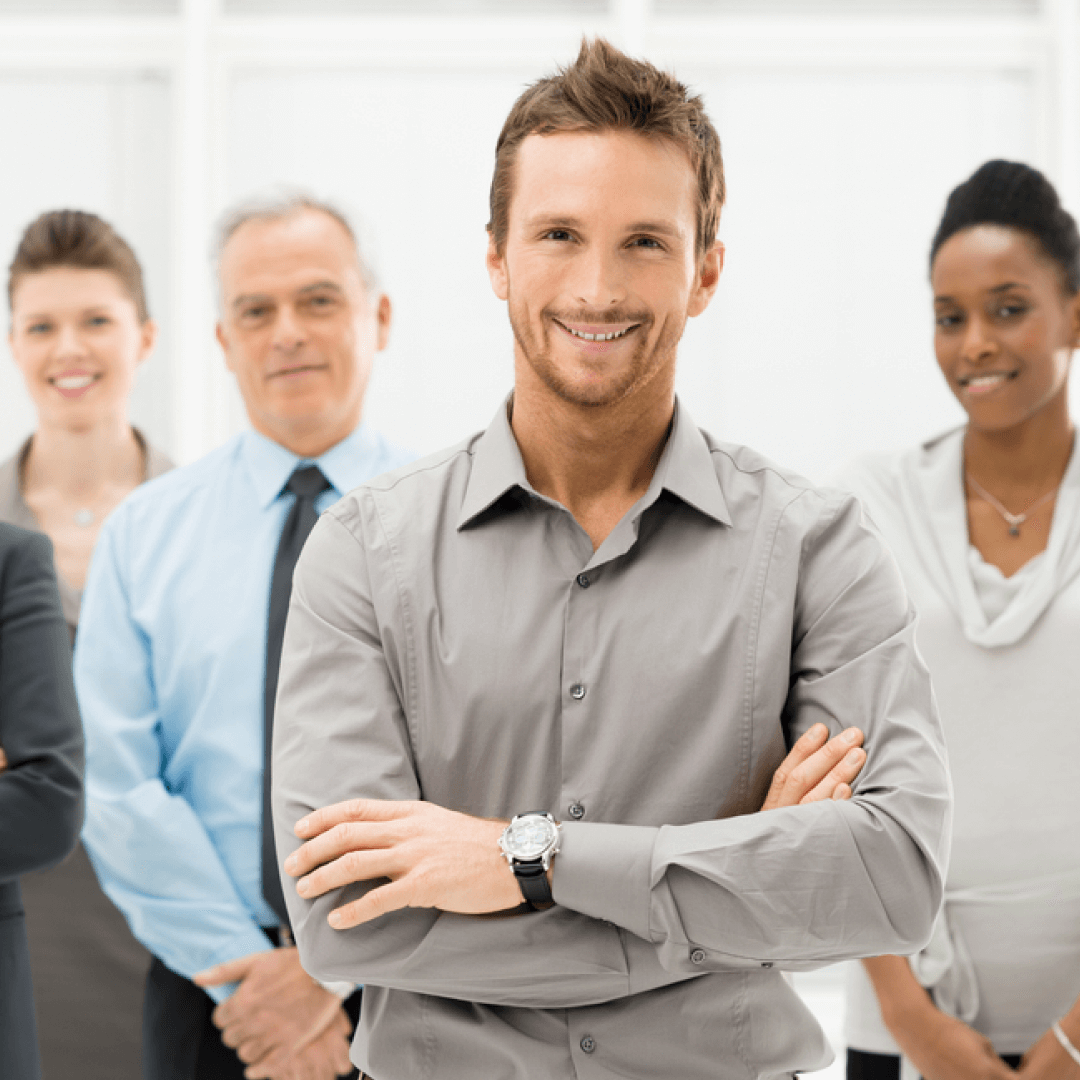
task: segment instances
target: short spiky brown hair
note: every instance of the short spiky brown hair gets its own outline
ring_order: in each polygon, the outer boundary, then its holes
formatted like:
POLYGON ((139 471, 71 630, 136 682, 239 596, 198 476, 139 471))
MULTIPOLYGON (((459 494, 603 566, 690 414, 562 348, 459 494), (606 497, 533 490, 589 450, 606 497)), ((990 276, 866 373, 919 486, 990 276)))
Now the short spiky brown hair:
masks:
POLYGON ((645 61, 632 59, 601 38, 583 41, 575 63, 533 84, 516 100, 497 140, 495 168, 490 193, 490 220, 487 227, 499 252, 504 251, 517 152, 525 137, 566 132, 628 131, 670 142, 686 153, 697 175, 698 197, 696 252, 700 259, 715 242, 725 190, 720 142, 699 95, 692 96, 684 84, 645 61))

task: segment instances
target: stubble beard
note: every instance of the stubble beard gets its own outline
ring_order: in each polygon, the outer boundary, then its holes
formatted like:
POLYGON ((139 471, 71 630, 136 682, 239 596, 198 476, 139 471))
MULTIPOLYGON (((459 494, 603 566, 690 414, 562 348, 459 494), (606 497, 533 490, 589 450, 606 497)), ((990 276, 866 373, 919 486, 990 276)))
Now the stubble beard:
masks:
POLYGON ((516 343, 530 368, 545 387, 565 403, 581 408, 597 408, 610 407, 628 398, 650 383, 665 368, 674 364, 675 354, 682 332, 682 326, 666 330, 651 348, 648 342, 648 331, 653 321, 649 315, 611 312, 603 320, 588 314, 569 314, 562 318, 554 312, 545 310, 542 314, 543 340, 538 340, 531 327, 527 311, 510 296, 508 304, 509 318, 516 343), (589 385, 575 383, 565 377, 552 357, 553 345, 550 335, 558 332, 550 328, 552 316, 564 321, 621 325, 636 323, 639 340, 628 362, 606 379, 589 385))

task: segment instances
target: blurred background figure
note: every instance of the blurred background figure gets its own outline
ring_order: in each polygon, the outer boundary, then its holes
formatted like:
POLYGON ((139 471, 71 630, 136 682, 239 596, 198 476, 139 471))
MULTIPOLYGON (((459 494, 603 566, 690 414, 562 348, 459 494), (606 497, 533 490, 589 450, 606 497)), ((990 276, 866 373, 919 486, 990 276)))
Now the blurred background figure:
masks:
MULTIPOLYGON (((37 1080, 40 1076, 28 949, 18 877, 59 862, 75 845, 82 820, 83 737, 72 684, 70 644, 61 609, 48 539, 0 522, 0 744, 5 748, 0 754, 0 1074, 12 1080, 37 1080)), ((69 916, 76 916, 82 895, 74 892, 66 897, 69 916)), ((70 1075, 92 1075, 83 1069, 70 1075)))
POLYGON ((87 736, 87 823, 83 834, 105 887, 153 954, 144 1007, 144 1074, 148 1080, 241 1080, 248 1065, 270 1080, 327 1080, 349 1071, 348 1038, 359 1011, 359 995, 351 984, 322 987, 303 971, 290 934, 269 818, 269 745, 281 644, 295 560, 318 514, 360 483, 411 459, 361 419, 374 360, 389 338, 391 307, 345 218, 334 208, 302 194, 243 204, 226 215, 217 246, 220 309, 217 334, 228 368, 235 376, 251 427, 205 457, 136 492, 106 521, 89 579, 75 662, 77 688, 87 736))
POLYGON ((1080 340, 1080 233, 1045 176, 1024 164, 990 161, 951 193, 931 248, 935 352, 945 382, 967 414, 966 424, 903 453, 869 459, 850 469, 843 480, 864 502, 893 549, 920 616, 917 639, 932 675, 948 743, 955 790, 955 819, 945 907, 930 945, 914 958, 880 957, 852 967, 848 999, 849 1079, 884 1080, 901 1076, 901 1052, 922 1075, 939 1080, 1006 1077, 1026 1053, 1024 1076, 1057 1080, 1080 1078, 1080 727, 1075 704, 1080 698, 1080 465, 1068 403, 1071 360, 1080 340))
MULTIPOLYGON (((64 619, 74 640, 87 570, 102 521, 131 490, 172 466, 129 422, 128 406, 136 371, 153 349, 157 330, 149 315, 141 267, 131 247, 99 216, 74 210, 58 210, 41 215, 24 230, 10 267, 7 289, 11 312, 9 344, 37 414, 37 428, 13 457, 0 465, 0 520, 45 533, 52 541, 64 619)), ((60 866, 23 882, 43 1067, 47 1080, 77 1075, 86 1080, 135 1080, 140 1074, 140 1026, 142 986, 150 958, 131 934, 121 914, 102 892, 81 844, 60 866)))

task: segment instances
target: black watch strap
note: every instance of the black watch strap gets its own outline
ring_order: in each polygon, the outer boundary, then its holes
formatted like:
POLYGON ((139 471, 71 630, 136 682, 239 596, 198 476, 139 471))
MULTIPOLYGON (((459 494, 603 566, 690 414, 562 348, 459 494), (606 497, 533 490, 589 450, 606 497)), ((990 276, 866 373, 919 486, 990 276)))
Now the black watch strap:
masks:
POLYGON ((512 860, 511 865, 520 887, 525 900, 531 904, 551 904, 553 899, 546 871, 540 859, 532 860, 512 860))

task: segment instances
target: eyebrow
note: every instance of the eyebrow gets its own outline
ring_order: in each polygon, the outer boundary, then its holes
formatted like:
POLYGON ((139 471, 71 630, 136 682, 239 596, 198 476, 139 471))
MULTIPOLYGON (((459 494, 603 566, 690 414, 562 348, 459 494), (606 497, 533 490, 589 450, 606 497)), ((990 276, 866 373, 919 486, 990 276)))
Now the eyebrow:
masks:
MULTIPOLYGON (((1001 294, 1014 289, 1020 289, 1029 290, 1031 287, 1025 283, 1019 282, 1006 282, 987 290, 991 295, 1001 294)), ((945 295, 934 297, 934 304, 945 303, 957 303, 953 297, 945 295)))
MULTIPOLYGON (((318 291, 329 290, 343 295, 344 291, 336 282, 325 280, 307 285, 297 290, 295 295, 303 296, 318 291)), ((250 303, 265 303, 274 301, 274 297, 268 294, 242 294, 232 301, 230 306, 235 309, 250 303)))
MULTIPOLYGON (((552 229, 560 228, 569 229, 576 229, 581 227, 582 223, 579 218, 540 213, 526 220, 525 224, 529 229, 541 227, 552 229)), ((669 223, 654 221, 643 221, 630 224, 626 231, 630 233, 652 233, 675 238, 683 236, 682 230, 669 223)))

